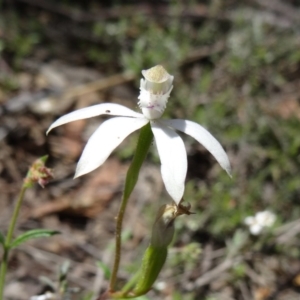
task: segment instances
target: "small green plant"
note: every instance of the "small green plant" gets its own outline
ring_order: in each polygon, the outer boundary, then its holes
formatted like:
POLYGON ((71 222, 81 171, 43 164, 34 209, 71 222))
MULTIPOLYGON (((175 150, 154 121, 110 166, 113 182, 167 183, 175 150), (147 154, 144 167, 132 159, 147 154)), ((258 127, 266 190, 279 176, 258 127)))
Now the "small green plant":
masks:
MULTIPOLYGON (((79 288, 75 287, 70 287, 68 279, 68 275, 70 271, 70 267, 71 265, 69 261, 65 261, 60 267, 57 276, 56 280, 54 281, 47 277, 40 277, 40 281, 45 285, 45 292, 41 295, 31 297, 31 300, 47 299, 57 299, 66 300, 71 298, 73 294, 79 293, 79 288)), ((92 300, 92 293, 86 293, 80 300, 92 300)))
POLYGON ((44 156, 35 161, 30 168, 24 180, 21 190, 14 208, 13 214, 11 218, 7 234, 5 235, 0 232, 0 243, 3 249, 3 254, 0 271, 0 300, 4 299, 3 298, 4 287, 7 270, 10 251, 15 248, 29 240, 34 238, 45 237, 49 237, 59 233, 60 232, 46 229, 36 229, 27 231, 18 236, 14 238, 13 236, 16 224, 19 214, 25 193, 27 189, 32 187, 36 182, 43 187, 51 180, 53 176, 51 170, 44 166, 48 156, 44 156))

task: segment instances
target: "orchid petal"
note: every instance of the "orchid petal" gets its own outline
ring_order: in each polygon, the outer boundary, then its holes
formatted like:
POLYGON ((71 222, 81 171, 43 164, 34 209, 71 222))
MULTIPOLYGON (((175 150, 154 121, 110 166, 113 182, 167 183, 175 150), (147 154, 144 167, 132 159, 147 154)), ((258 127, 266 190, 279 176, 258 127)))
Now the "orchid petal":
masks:
POLYGON ((181 131, 197 140, 200 143, 212 154, 221 166, 228 174, 231 178, 231 168, 229 160, 227 155, 225 151, 221 145, 205 128, 198 124, 194 122, 186 120, 178 119, 174 119, 172 120, 160 120, 160 122, 166 126, 169 126, 177 130, 181 131))
POLYGON ((105 115, 110 115, 139 118, 143 118, 143 115, 132 110, 124 106, 118 104, 112 103, 102 103, 74 111, 61 117, 52 124, 48 130, 47 133, 54 128, 61 125, 74 121, 94 117, 100 115, 107 114, 105 115))
POLYGON ((184 191, 184 182, 186 177, 187 169, 187 156, 184 144, 180 136, 173 130, 160 124, 160 121, 152 121, 151 124, 152 129, 155 139, 161 163, 161 171, 163 180, 167 191, 177 204, 179 203, 182 198, 184 191))
POLYGON ((92 171, 104 163, 113 150, 130 134, 135 131, 147 124, 149 121, 144 118, 137 118, 117 117, 108 120, 102 123, 89 139, 87 144, 77 165, 76 173, 75 178, 90 172, 92 171))

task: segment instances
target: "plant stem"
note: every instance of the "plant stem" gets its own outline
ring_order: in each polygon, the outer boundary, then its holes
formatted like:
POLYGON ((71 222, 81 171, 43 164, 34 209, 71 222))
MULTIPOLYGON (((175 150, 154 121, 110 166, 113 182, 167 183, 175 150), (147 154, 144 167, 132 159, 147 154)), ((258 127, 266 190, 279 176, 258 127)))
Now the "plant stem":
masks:
POLYGON ((0 300, 4 299, 3 298, 3 295, 5 279, 7 270, 8 256, 8 249, 4 248, 3 258, 2 260, 0 272, 0 300))
POLYGON ((10 247, 8 246, 10 245, 14 230, 17 220, 21 206, 24 196, 26 189, 27 191, 27 186, 24 184, 21 189, 17 202, 14 209, 13 216, 12 216, 10 224, 5 242, 6 247, 10 247))
POLYGON ((141 166, 146 157, 149 148, 151 144, 153 138, 153 134, 151 130, 150 122, 141 129, 137 145, 136 151, 133 158, 132 162, 127 172, 122 200, 116 220, 115 248, 115 252, 114 263, 113 269, 110 281, 110 285, 109 289, 111 293, 114 292, 115 287, 117 278, 117 274, 119 267, 121 256, 121 238, 122 224, 124 215, 129 198, 137 182, 141 166))
POLYGON ((5 240, 3 257, 1 265, 0 274, 0 300, 4 299, 3 298, 3 295, 5 279, 7 270, 8 260, 10 248, 10 245, 17 220, 21 206, 27 186, 23 184, 15 206, 14 208, 13 215, 11 219, 7 235, 5 240))

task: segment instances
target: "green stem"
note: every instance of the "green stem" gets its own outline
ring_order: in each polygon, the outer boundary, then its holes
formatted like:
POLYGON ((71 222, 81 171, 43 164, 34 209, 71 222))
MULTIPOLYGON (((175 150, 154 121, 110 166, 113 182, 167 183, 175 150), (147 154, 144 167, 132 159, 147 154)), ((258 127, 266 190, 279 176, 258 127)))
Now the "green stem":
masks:
POLYGON ((121 293, 123 296, 124 298, 136 284, 138 280, 141 275, 140 269, 139 271, 135 273, 135 274, 124 286, 121 291, 121 293))
POLYGON ((0 300, 4 299, 3 298, 3 295, 5 279, 7 270, 8 258, 8 249, 4 248, 3 258, 2 260, 0 272, 0 300))
POLYGON ((114 264, 112 273, 110 281, 110 293, 114 292, 115 287, 117 278, 117 274, 119 267, 121 256, 121 239, 122 223, 128 200, 138 180, 139 172, 143 162, 145 159, 153 138, 153 132, 152 134, 150 122, 141 129, 137 145, 136 151, 133 158, 132 162, 127 172, 122 200, 117 217, 116 222, 115 247, 115 251, 114 264))
POLYGON ((12 218, 10 224, 5 242, 6 249, 9 246, 11 242, 14 230, 17 220, 21 206, 24 196, 26 189, 27 191, 27 186, 24 184, 23 184, 16 204, 14 210, 12 218))
POLYGON ((3 298, 3 295, 5 279, 7 270, 9 252, 10 250, 10 246, 13 235, 14 230, 17 220, 21 206, 24 196, 25 192, 27 188, 26 184, 23 184, 23 185, 16 203, 10 223, 7 235, 5 240, 3 257, 1 265, 0 274, 0 300, 4 299, 3 298))

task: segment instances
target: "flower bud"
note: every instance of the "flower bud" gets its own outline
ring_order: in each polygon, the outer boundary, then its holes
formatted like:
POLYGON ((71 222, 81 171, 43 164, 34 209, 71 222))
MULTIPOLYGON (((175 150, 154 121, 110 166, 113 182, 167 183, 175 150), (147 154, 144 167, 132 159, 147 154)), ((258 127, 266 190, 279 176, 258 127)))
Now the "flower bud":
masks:
POLYGON ((155 222, 152 229, 151 244, 152 246, 157 247, 167 247, 171 242, 173 238, 174 232, 174 221, 176 217, 176 206, 174 205, 165 205, 161 206, 157 214, 155 222))
POLYGON ((181 202, 178 206, 174 203, 172 204, 166 204, 161 206, 158 211, 155 222, 152 229, 151 244, 154 247, 167 247, 172 241, 174 233, 174 222, 177 217, 184 214, 191 215, 190 209, 190 205, 188 202, 185 207, 181 202))
POLYGON ((51 180, 53 179, 53 175, 52 170, 46 167, 45 164, 48 158, 48 156, 46 155, 36 160, 31 166, 24 180, 24 183, 27 188, 31 187, 35 184, 33 183, 38 183, 40 186, 44 188, 47 183, 51 180))

